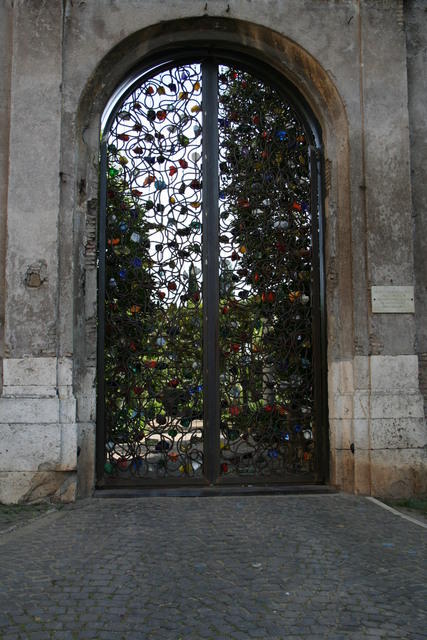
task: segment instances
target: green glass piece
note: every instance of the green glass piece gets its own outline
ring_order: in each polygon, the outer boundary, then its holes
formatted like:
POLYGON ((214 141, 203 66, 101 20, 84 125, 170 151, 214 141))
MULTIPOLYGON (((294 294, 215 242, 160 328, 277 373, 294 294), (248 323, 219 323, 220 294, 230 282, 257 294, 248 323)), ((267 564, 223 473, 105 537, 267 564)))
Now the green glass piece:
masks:
POLYGON ((188 428, 189 427, 191 423, 191 419, 189 418, 182 418, 180 423, 184 428, 188 428))
POLYGON ((119 174, 119 170, 114 168, 110 168, 108 172, 110 177, 114 177, 118 175, 119 174))
POLYGON ((197 221, 192 221, 190 225, 191 229, 194 230, 199 231, 201 228, 201 223, 197 221))
POLYGON ((113 466, 110 462, 106 462, 104 466, 104 470, 107 474, 111 474, 113 471, 113 466))
POLYGON ((185 147, 186 146, 189 144, 189 139, 188 137, 184 135, 180 135, 178 139, 180 144, 185 147))
POLYGON ((169 430, 168 431, 168 435, 173 438, 177 435, 177 430, 175 429, 171 429, 169 430))

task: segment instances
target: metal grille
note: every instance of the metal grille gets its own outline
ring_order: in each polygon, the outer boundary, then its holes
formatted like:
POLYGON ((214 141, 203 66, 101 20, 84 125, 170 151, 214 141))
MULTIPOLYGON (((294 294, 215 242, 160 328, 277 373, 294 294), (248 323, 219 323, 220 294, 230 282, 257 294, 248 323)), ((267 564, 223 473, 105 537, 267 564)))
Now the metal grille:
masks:
POLYGON ((306 123, 277 87, 237 64, 222 64, 202 56, 199 61, 166 66, 144 76, 117 102, 103 137, 99 270, 98 413, 98 480, 145 483, 184 482, 294 481, 319 478, 322 392, 319 262, 317 176, 306 123))
POLYGON ((313 387, 312 382, 311 315, 311 247, 310 188, 308 146, 304 129, 295 112, 270 85, 236 67, 222 66, 219 74, 220 190, 220 308, 221 474, 287 475, 312 470, 315 425, 312 420, 313 387))
POLYGON ((201 474, 203 461, 202 441, 203 389, 202 372, 201 185, 201 78, 200 65, 195 64, 169 69, 147 80, 128 97, 115 118, 108 137, 107 223, 106 228, 105 361, 106 446, 107 458, 103 470, 110 475, 162 478, 169 476, 196 476, 201 474))

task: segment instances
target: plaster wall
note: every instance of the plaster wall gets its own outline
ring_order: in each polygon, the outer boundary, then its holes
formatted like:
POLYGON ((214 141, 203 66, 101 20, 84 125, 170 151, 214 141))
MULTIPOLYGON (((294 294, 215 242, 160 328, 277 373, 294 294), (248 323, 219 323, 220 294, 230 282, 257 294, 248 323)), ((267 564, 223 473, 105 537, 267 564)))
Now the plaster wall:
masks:
POLYGON ((425 132, 420 104, 425 104, 425 85, 415 86, 414 78, 425 73, 425 32, 421 36, 417 24, 423 2, 408 2, 405 15, 401 0, 170 0, 162 4, 152 0, 67 0, 63 3, 22 0, 1 4, 0 97, 0 224, 6 242, 0 244, 0 332, 3 379, 0 412, 0 501, 9 502, 52 496, 65 501, 90 494, 94 480, 96 337, 96 231, 98 204, 98 158, 100 115, 110 95, 143 56, 167 46, 210 40, 246 48, 287 76, 308 100, 322 127, 325 160, 326 274, 330 464, 330 482, 346 490, 377 495, 405 495, 427 492, 426 455, 427 436, 419 378, 419 355, 427 351, 422 339, 426 305, 425 268, 421 266, 422 242, 413 236, 412 198, 419 231, 427 197, 421 171, 422 142, 425 132), (417 279, 417 314, 372 314, 370 304, 371 285, 412 285, 417 279))

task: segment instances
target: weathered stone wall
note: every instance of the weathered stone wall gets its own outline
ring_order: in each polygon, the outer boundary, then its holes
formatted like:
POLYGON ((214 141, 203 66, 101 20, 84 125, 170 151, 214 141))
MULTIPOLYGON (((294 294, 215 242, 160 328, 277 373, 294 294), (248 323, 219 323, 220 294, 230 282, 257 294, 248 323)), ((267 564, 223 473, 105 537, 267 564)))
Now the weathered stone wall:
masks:
POLYGON ((424 228, 427 194, 421 166, 426 142, 424 107, 426 100, 426 55, 425 3, 414 0, 403 5, 401 0, 170 0, 162 4, 154 0, 96 0, 56 2, 21 0, 0 5, 0 233, 0 323, 0 344, 3 363, 3 383, 0 401, 0 499, 7 502, 53 496, 66 501, 91 492, 94 480, 96 337, 96 224, 98 205, 98 155, 100 116, 113 90, 143 57, 168 46, 210 40, 251 52, 289 78, 308 100, 322 127, 326 172, 326 277, 331 483, 350 491, 383 495, 402 495, 427 491, 426 430, 418 367, 427 351, 425 322, 427 305, 424 228), (371 285, 412 285, 416 286, 416 314, 373 314, 370 302, 371 285))
POLYGON ((419 359, 420 377, 420 385, 424 398, 425 408, 427 413, 427 258, 427 183, 425 179, 425 163, 427 155, 427 118, 426 114, 427 94, 427 4, 422 0, 408 0, 405 4, 405 10, 407 53, 408 97, 411 156, 411 173, 414 232, 414 250, 415 258, 416 350, 419 359))

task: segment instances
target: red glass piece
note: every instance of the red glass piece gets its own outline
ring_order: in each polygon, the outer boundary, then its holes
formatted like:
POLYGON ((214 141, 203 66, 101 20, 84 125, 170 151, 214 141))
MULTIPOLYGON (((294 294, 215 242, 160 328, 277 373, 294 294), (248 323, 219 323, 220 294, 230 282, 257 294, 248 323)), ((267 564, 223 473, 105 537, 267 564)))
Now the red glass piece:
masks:
POLYGON ((238 206, 242 208, 249 208, 250 206, 249 200, 244 198, 240 198, 238 201, 238 206))

